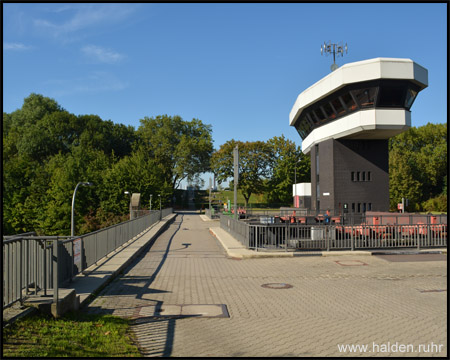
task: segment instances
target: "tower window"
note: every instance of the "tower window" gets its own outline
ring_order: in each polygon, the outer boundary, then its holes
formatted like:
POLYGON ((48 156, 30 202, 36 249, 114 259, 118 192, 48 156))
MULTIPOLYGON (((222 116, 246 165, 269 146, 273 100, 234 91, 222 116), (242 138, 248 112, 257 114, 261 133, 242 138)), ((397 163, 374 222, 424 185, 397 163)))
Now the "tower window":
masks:
POLYGON ((345 113, 345 110, 339 98, 332 100, 331 103, 334 108, 338 114, 338 116, 339 116, 345 113))
POLYGON ((361 107, 361 108, 372 107, 373 107, 375 101, 375 97, 378 89, 378 87, 371 87, 373 88, 368 88, 355 91, 354 92, 355 97, 361 107))
POLYGON ((405 108, 408 109, 412 106, 412 104, 414 101, 418 93, 417 91, 410 89, 408 89, 407 92, 405 102, 405 108))
POLYGON ((405 90, 406 90, 404 86, 385 86, 380 86, 380 92, 378 98, 378 105, 382 107, 404 107, 405 90))
POLYGON ((341 97, 343 101, 349 112, 351 112, 357 109, 356 103, 354 101, 350 93, 347 93, 341 96, 341 97))

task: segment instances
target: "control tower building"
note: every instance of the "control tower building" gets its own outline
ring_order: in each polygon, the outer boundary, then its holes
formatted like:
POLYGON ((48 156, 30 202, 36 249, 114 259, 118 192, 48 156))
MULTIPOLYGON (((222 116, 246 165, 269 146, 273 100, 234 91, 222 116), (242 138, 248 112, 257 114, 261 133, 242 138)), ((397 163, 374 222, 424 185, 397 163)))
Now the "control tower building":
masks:
POLYGON ((290 113, 290 125, 295 127, 302 139, 302 152, 311 156, 311 183, 307 185, 310 195, 311 209, 320 212, 329 209, 337 213, 363 213, 367 211, 389 211, 389 166, 388 139, 411 128, 411 107, 419 92, 428 86, 428 70, 409 59, 385 58, 377 58, 347 64, 337 69, 314 84, 299 95, 290 113))

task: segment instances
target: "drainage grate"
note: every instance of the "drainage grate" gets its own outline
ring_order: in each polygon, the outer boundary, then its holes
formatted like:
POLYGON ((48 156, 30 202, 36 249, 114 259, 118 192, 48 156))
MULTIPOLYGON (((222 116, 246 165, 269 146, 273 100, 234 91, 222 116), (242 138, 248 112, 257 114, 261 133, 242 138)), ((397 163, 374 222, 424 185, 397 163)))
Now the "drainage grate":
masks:
POLYGON ((292 285, 285 283, 269 283, 267 284, 260 285, 264 288, 275 289, 288 289, 293 287, 292 285))
POLYGON ((178 305, 165 304, 161 305, 156 305, 144 306, 136 308, 133 315, 133 318, 152 317, 158 318, 163 317, 196 317, 219 318, 228 318, 229 316, 226 304, 188 304, 178 305))

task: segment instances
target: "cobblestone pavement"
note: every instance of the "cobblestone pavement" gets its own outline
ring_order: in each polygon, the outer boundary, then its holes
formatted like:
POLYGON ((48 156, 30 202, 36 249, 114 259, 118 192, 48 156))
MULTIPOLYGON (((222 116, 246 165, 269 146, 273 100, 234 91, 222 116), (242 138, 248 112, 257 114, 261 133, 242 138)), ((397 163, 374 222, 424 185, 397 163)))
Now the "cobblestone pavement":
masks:
POLYGON ((221 246, 208 230, 213 222, 203 222, 197 214, 187 212, 179 215, 173 224, 159 237, 151 248, 134 262, 123 274, 109 285, 85 310, 96 313, 107 313, 134 319, 133 329, 144 356, 232 356, 447 356, 447 261, 428 261, 396 262, 373 256, 304 257, 237 260, 227 258, 221 246), (186 305, 187 304, 226 304, 230 318, 189 317, 185 318, 147 317, 146 306, 186 305), (290 288, 268 288, 261 285, 274 283, 289 284, 290 288), (339 346, 367 346, 367 351, 362 347, 339 351, 339 346))

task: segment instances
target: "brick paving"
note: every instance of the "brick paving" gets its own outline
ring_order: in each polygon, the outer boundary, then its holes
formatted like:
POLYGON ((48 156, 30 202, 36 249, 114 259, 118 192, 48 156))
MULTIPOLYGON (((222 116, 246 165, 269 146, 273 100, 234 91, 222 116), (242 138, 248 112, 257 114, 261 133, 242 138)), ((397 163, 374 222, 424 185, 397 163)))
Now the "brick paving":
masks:
POLYGON ((447 356, 447 261, 424 261, 394 262, 375 256, 349 256, 270 258, 238 260, 228 258, 220 244, 209 232, 208 227, 218 226, 217 222, 203 222, 197 213, 180 213, 174 223, 158 238, 150 249, 139 257, 84 310, 95 313, 107 313, 134 319, 133 327, 143 356, 227 356, 231 357, 252 356, 447 356), (189 317, 185 318, 150 317, 147 306, 166 308, 170 305, 188 305, 193 304, 226 304, 230 318, 189 317), (340 352, 337 345, 368 345, 367 353, 361 350, 340 352), (291 284, 292 288, 276 289, 261 287, 271 283, 291 284), (430 347, 431 352, 419 351, 419 344, 430 347), (408 351, 400 352, 400 345, 409 346, 408 351))

